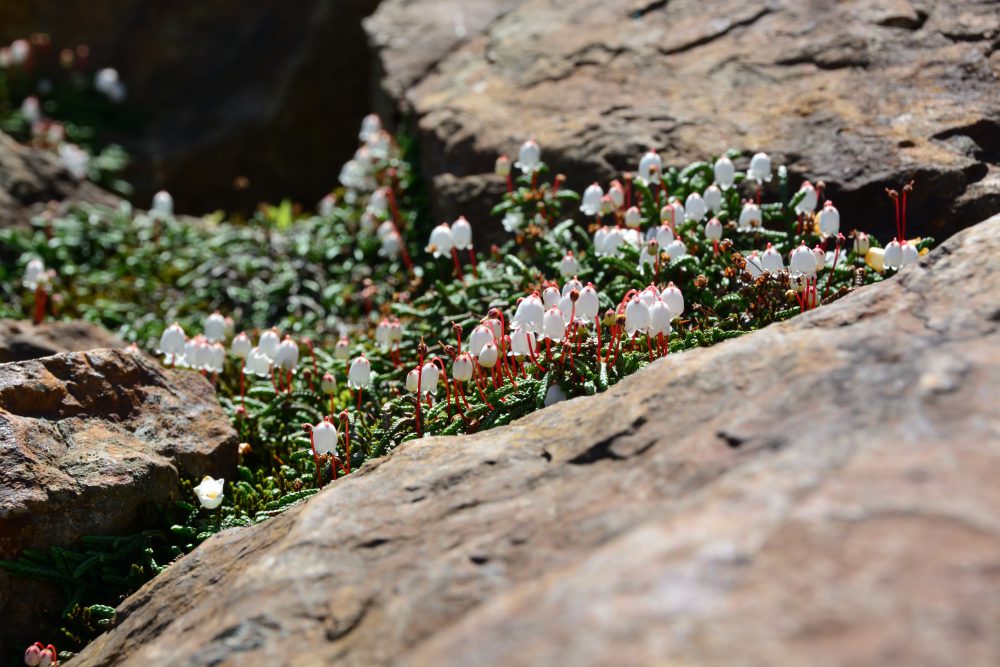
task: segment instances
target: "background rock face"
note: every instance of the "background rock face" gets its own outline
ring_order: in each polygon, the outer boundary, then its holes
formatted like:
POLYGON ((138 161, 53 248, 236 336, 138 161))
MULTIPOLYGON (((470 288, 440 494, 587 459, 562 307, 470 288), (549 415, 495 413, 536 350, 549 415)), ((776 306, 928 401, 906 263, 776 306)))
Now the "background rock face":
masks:
POLYGON ((114 205, 118 199, 88 181, 79 181, 71 176, 61 165, 58 158, 52 153, 20 145, 6 134, 0 132, 0 227, 28 224, 33 216, 43 213, 51 202, 55 202, 58 210, 64 210, 70 206, 81 202, 114 205))
POLYGON ((383 72, 381 84, 386 106, 414 116, 423 148, 422 161, 434 189, 437 216, 451 220, 460 212, 480 220, 503 188, 494 178, 484 179, 499 152, 512 153, 531 134, 543 147, 543 159, 570 177, 569 185, 581 190, 594 178, 606 179, 621 169, 635 170, 639 155, 649 147, 660 149, 667 163, 680 166, 730 148, 769 151, 799 176, 825 181, 848 226, 889 234, 893 216, 882 188, 916 179, 911 228, 915 234, 947 235, 1000 210, 1000 50, 1000 14, 993 0, 857 0, 830 2, 791 0, 701 2, 697 0, 484 0, 475 4, 429 0, 386 0, 366 25, 383 72), (492 182, 492 197, 480 200, 484 180, 492 182))
POLYGON ((313 205, 335 182, 340 166, 355 150, 357 125, 368 110, 369 61, 360 20, 374 9, 379 0, 299 0, 291 3, 278 0, 201 0, 192 3, 169 0, 112 0, 95 3, 52 3, 45 0, 22 0, 0 4, 0 43, 6 44, 33 31, 49 32, 56 47, 90 44, 94 66, 116 66, 128 87, 129 101, 148 121, 141 134, 117 137, 137 159, 129 179, 137 186, 136 201, 146 207, 154 191, 164 187, 172 192, 179 211, 196 213, 240 207, 251 208, 259 201, 289 197, 313 205), (248 176, 251 190, 242 193, 232 190, 235 177, 248 176))
POLYGON ((29 360, 66 352, 83 351, 101 348, 125 348, 125 343, 99 326, 84 321, 46 321, 36 326, 30 321, 0 320, 0 363, 29 360))
POLYGON ((410 443, 266 524, 213 537, 123 603, 116 628, 88 647, 74 664, 213 665, 639 665, 984 666, 1000 662, 1000 484, 1000 420, 996 412, 1000 382, 1000 215, 959 235, 896 277, 794 320, 706 349, 671 355, 599 396, 564 402, 503 428, 460 439, 434 438, 410 443))
MULTIPOLYGON (((237 435, 215 400, 211 385, 196 373, 161 370, 158 364, 142 356, 118 350, 97 350, 0 365, 0 558, 15 558, 23 549, 70 545, 88 534, 124 534, 135 529, 144 509, 168 502, 178 489, 179 476, 227 475, 235 468, 237 435)), ((13 578, 0 570, 0 656, 36 640, 30 636, 47 605, 56 603, 49 585, 13 578)))

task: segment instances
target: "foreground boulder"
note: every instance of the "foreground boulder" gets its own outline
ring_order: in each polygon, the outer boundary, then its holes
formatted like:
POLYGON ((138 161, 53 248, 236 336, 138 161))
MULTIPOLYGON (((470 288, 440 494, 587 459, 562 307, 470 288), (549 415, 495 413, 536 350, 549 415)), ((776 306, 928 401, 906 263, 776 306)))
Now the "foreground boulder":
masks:
POLYGON ((544 160, 569 177, 569 185, 580 190, 592 180, 635 168, 646 148, 661 149, 667 164, 679 166, 731 148, 770 151, 799 177, 825 180, 849 227, 889 233, 894 215, 882 189, 916 178, 911 230, 942 237, 1000 211, 1000 100, 998 96, 1000 15, 994 3, 981 1, 855 0, 817 5, 793 0, 746 1, 655 0, 481 0, 386 0, 366 25, 382 74, 380 82, 385 106, 415 117, 424 171, 430 177, 440 220, 462 213, 481 220, 504 187, 490 176, 497 153, 514 151, 531 134, 542 144, 544 160), (481 199, 485 181, 492 184, 491 196, 481 199))
POLYGON ((124 348, 125 343, 99 326, 83 321, 47 321, 36 325, 30 321, 12 320, 0 320, 0 363, 29 360, 66 352, 84 351, 102 348, 124 348))
MULTIPOLYGON (((24 549, 71 545, 87 534, 124 534, 141 528, 137 523, 144 510, 169 502, 179 489, 179 476, 228 475, 236 464, 236 436, 207 381, 196 373, 164 370, 144 356, 116 349, 55 355, 38 360, 0 365, 0 559, 14 558, 24 549)), ((0 569, 0 655, 6 656, 38 638, 27 634, 38 630, 39 620, 59 600, 49 585, 12 577, 0 569)))
POLYGON ((497 665, 901 665, 985 667, 1000 662, 1000 517, 998 389, 1000 385, 1000 215, 958 235, 899 275, 811 313, 722 344, 669 356, 600 395, 561 403, 502 428, 463 438, 431 438, 409 443, 270 522, 212 537, 120 605, 116 627, 82 651, 75 665, 497 665))

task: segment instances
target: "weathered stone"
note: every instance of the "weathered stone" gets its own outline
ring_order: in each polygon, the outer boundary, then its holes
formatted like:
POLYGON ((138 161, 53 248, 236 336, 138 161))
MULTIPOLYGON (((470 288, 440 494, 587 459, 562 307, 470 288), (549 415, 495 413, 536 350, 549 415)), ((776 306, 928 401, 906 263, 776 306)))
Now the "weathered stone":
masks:
POLYGON ((503 428, 463 438, 430 438, 406 444, 269 523, 213 537, 120 605, 117 627, 97 639, 74 661, 79 667, 117 665, 644 665, 989 666, 1000 662, 1000 484, 1000 419, 996 411, 1000 381, 1000 215, 960 234, 895 277, 800 317, 713 347, 671 355, 598 396, 562 402, 503 428))
POLYGON ((34 31, 48 31, 56 48, 88 43, 94 67, 116 66, 128 88, 128 104, 141 121, 140 128, 113 128, 110 137, 124 145, 134 159, 127 178, 136 188, 136 201, 146 207, 154 191, 164 187, 173 193, 178 211, 194 213, 240 209, 251 212, 260 200, 277 201, 285 197, 312 205, 334 185, 339 168, 356 149, 356 130, 369 105, 370 67, 361 20, 373 11, 379 0, 298 0, 292 3, 209 0, 182 3, 123 0, 55 5, 44 0, 25 0, 0 4, 0 39, 3 44, 34 31), (249 190, 234 189, 234 180, 241 175, 249 179, 249 190))
POLYGON ((862 0, 817 4, 789 0, 704 2, 693 0, 607 2, 603 0, 491 0, 467 11, 467 3, 426 0, 386 0, 366 24, 383 72, 384 106, 414 118, 422 149, 421 156, 439 214, 475 208, 477 190, 499 152, 512 153, 528 135, 539 139, 546 163, 570 176, 569 186, 579 189, 624 170, 633 170, 644 149, 659 148, 668 164, 680 166, 730 148, 768 151, 800 178, 825 181, 848 229, 856 227, 891 237, 893 213, 882 188, 916 180, 909 230, 943 237, 1000 210, 1000 185, 996 176, 1000 151, 1000 99, 998 95, 1000 16, 995 2, 984 0, 862 0), (462 38, 455 36, 453 17, 473 15, 462 38), (469 188, 457 187, 470 176, 469 188))
MULTIPOLYGON (((216 401, 210 383, 196 373, 164 370, 147 357, 119 350, 100 350, 62 354, 37 360, 0 365, 0 558, 13 558, 24 549, 71 545, 89 534, 122 534, 142 528, 136 523, 144 510, 169 502, 179 489, 179 476, 231 475, 236 459, 236 433, 216 401)), ((57 602, 49 586, 11 577, 0 569, 0 656, 32 642, 40 618, 57 602)))
POLYGON ((31 321, 9 320, 0 320, 0 363, 29 360, 66 352, 76 352, 102 348, 124 348, 125 343, 99 326, 83 321, 47 321, 35 326, 31 321))
POLYGON ((50 204, 54 205, 54 212, 63 212, 71 205, 81 202, 97 204, 114 205, 118 199, 90 182, 75 179, 62 166, 59 160, 53 153, 20 145, 6 134, 0 132, 0 228, 15 225, 26 225, 33 217, 50 209, 50 204))

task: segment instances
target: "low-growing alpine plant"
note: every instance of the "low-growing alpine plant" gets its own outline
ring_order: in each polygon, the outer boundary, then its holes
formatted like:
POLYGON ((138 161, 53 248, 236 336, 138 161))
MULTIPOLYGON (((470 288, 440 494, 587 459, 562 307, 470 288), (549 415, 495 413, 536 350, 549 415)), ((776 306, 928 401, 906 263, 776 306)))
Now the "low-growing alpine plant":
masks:
POLYGON ((636 171, 587 186, 581 197, 545 165, 543 147, 532 139, 496 161, 496 176, 507 188, 492 214, 511 237, 499 248, 476 240, 489 220, 429 221, 404 141, 390 136, 375 115, 362 123, 359 149, 340 172, 340 185, 320 202, 318 215, 290 215, 265 207, 246 223, 176 217, 168 193, 158 194, 149 213, 82 207, 64 217, 42 216, 31 231, 0 230, 0 316, 77 317, 103 324, 178 372, 202 373, 213 385, 239 436, 239 465, 233 479, 185 480, 182 500, 139 535, 87 540, 79 548, 32 552, 0 567, 61 584, 68 597, 59 641, 73 649, 106 624, 118 599, 218 530, 260 522, 357 470, 365 462, 417 437, 482 432, 560 400, 604 391, 628 375, 685 349, 717 343, 828 303, 915 260, 933 241, 905 237, 907 183, 899 200, 897 237, 885 247, 861 231, 844 235, 835 202, 824 200, 824 185, 806 182, 790 196, 787 172, 763 153, 754 154, 745 173, 736 168, 742 156, 736 151, 677 169, 653 149, 637 157, 636 171), (99 572, 84 564, 101 561, 99 572))

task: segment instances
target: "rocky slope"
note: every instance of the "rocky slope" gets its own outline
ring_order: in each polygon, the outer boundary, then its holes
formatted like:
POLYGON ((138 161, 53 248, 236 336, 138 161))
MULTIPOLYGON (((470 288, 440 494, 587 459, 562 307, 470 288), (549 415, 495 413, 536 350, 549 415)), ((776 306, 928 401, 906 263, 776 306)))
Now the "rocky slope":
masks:
MULTIPOLYGON (((230 475, 236 464, 236 434, 215 399, 210 383, 196 373, 165 370, 147 357, 118 349, 54 355, 40 360, 0 364, 0 559, 14 558, 24 549, 72 545, 84 535, 123 534, 142 529, 143 511, 168 502, 177 493, 179 476, 230 475)), ((0 657, 10 655, 36 640, 40 617, 60 602, 50 586, 31 580, 13 578, 0 569, 0 657)))
POLYGON ((490 175, 496 154, 513 151, 531 133, 542 143, 544 160, 570 177, 570 185, 582 190, 593 178, 607 179, 620 169, 635 169, 638 156, 649 147, 660 149, 669 164, 680 165, 729 148, 770 151, 799 177, 825 180, 848 226, 889 234, 893 214, 881 189, 916 179, 912 231, 942 237, 1000 210, 1000 99, 996 94, 1000 72, 1000 15, 993 0, 854 0, 836 3, 794 0, 739 1, 659 0, 485 0, 471 4, 457 0, 386 0, 366 25, 380 69, 384 108, 412 116, 421 143, 423 165, 431 182, 438 216, 451 220, 460 213, 481 221, 503 186, 490 175))
POLYGON ((30 360, 66 352, 86 351, 103 348, 125 348, 125 343, 99 326, 84 321, 49 321, 36 325, 29 321, 9 320, 0 320, 0 363, 30 360))
POLYGON ((564 402, 503 428, 460 439, 433 438, 412 442, 266 524, 215 536, 120 605, 117 626, 88 647, 73 663, 82 667, 140 663, 144 665, 642 665, 983 666, 1000 662, 1000 521, 995 510, 1000 502, 1000 421, 995 410, 1000 384, 1000 216, 965 230, 896 277, 809 314, 726 343, 667 357, 601 395, 564 402))

